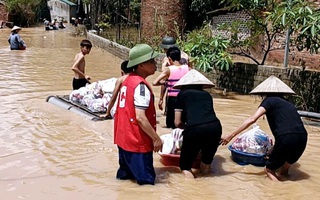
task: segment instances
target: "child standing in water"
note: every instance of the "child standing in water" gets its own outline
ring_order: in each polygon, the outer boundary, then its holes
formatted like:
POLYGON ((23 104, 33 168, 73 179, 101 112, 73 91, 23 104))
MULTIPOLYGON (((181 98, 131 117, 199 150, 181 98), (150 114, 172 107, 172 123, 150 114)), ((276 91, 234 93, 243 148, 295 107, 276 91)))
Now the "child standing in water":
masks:
POLYGON ((82 40, 80 44, 80 52, 75 56, 74 63, 72 67, 72 71, 74 71, 74 76, 72 84, 73 88, 73 90, 75 90, 85 86, 90 81, 91 77, 85 74, 85 55, 89 54, 91 50, 92 46, 92 43, 88 40, 84 39, 86 40, 82 40))

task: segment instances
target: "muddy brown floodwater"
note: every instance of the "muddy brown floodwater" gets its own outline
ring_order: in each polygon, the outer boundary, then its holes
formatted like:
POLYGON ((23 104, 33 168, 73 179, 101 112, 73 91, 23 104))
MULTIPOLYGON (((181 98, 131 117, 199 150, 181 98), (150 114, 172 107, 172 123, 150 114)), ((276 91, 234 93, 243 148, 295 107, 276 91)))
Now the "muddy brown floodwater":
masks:
MULTIPOLYGON (((75 54, 79 51, 79 44, 83 37, 73 37, 71 33, 74 29, 70 26, 63 30, 53 31, 44 31, 44 27, 28 28, 23 28, 20 34, 28 46, 27 51, 10 51, 7 41, 10 32, 8 28, 0 29, 0 185, 0 194, 1 200, 27 199, 34 200, 50 200, 67 199, 96 200, 115 199, 124 200, 131 199, 154 200, 189 199, 291 199, 319 199, 320 171, 320 124, 311 125, 311 121, 304 121, 309 135, 308 145, 302 157, 291 169, 289 180, 278 183, 272 182, 266 178, 262 168, 249 165, 243 166, 234 163, 230 157, 230 152, 226 146, 219 147, 212 166, 212 174, 208 177, 199 177, 194 180, 185 180, 178 168, 164 166, 159 162, 160 156, 154 153, 154 162, 157 178, 155 186, 140 186, 130 181, 118 181, 115 176, 118 165, 117 149, 113 142, 113 120, 95 122, 47 102, 46 98, 51 95, 70 94, 73 73, 71 68, 75 54)), ((227 96, 214 95, 214 102, 215 110, 223 126, 223 134, 228 134, 254 111, 260 103, 259 99, 246 95, 238 95, 228 93, 227 96)), ((87 73, 95 81, 120 76, 119 66, 122 60, 94 46, 91 53, 86 56, 87 64, 87 73)), ((169 129, 164 128, 164 118, 161 112, 157 109, 158 131, 160 135, 170 133, 169 129)), ((265 119, 261 119, 256 123, 266 132, 271 134, 265 119)), ((159 88, 154 87, 154 91, 157 98, 159 97, 159 88)), ((151 81, 160 73, 158 72, 147 79, 151 81)), ((216 93, 222 93, 218 90, 212 91, 216 93)))

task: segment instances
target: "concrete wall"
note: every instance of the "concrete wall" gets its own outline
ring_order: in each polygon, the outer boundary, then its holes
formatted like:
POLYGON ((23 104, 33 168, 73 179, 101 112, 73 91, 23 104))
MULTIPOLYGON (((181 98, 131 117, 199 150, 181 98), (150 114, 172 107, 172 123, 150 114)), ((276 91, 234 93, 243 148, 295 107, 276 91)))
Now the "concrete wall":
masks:
POLYGON ((303 68, 287 68, 271 66, 259 65, 240 63, 235 63, 233 68, 227 71, 222 71, 216 70, 215 72, 205 75, 216 84, 216 88, 225 89, 228 91, 231 91, 243 94, 247 94, 259 84, 270 76, 273 75, 279 78, 288 85, 296 92, 297 96, 290 97, 296 104, 297 107, 302 110, 306 110, 314 112, 320 112, 320 71, 301 69, 303 68))
MULTIPOLYGON (((89 40, 96 46, 107 51, 112 54, 124 60, 128 59, 130 48, 123 46, 117 43, 104 38, 93 33, 87 32, 86 31, 86 36, 88 40, 89 40)), ((162 55, 155 59, 156 60, 158 69, 161 69, 161 60, 163 59, 164 55, 165 54, 160 54, 162 55)))
POLYGON ((124 60, 129 58, 128 57, 128 56, 130 49, 117 43, 113 42, 95 34, 88 32, 87 33, 86 32, 88 41, 89 40, 96 46, 107 51, 112 54, 124 60))
POLYGON ((71 10, 69 5, 65 3, 58 0, 51 0, 47 2, 48 6, 50 10, 51 19, 60 19, 58 18, 62 17, 69 23, 71 18, 70 11, 71 10))

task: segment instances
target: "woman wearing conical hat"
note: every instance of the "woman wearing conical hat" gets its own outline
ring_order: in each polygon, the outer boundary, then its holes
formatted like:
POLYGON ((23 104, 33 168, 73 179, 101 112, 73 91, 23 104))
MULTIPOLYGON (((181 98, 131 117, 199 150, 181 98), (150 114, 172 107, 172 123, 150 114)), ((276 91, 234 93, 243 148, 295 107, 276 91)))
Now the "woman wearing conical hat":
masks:
POLYGON ((184 129, 183 133, 183 139, 180 157, 180 168, 183 174, 188 178, 193 178, 195 177, 191 169, 193 163, 201 151, 200 173, 206 174, 211 171, 210 167, 220 142, 222 131, 221 124, 214 111, 212 96, 206 91, 203 88, 213 87, 215 85, 199 72, 193 69, 192 69, 179 80, 173 87, 177 89, 181 89, 177 97, 175 113, 175 123, 176 127, 184 129))
POLYGON ((290 167, 293 163, 297 162, 305 150, 307 142, 307 132, 299 115, 295 106, 290 102, 284 98, 284 95, 290 95, 295 94, 293 90, 278 78, 274 76, 271 76, 250 92, 250 94, 263 95, 263 100, 255 113, 246 120, 232 134, 224 136, 221 141, 221 145, 226 145, 234 137, 246 129, 258 120, 262 115, 266 114, 269 126, 275 139, 275 144, 266 163, 265 170, 268 178, 275 181, 281 180, 287 176, 290 167), (279 169, 278 173, 275 172, 279 169))
POLYGON ((23 28, 16 26, 15 26, 11 29, 11 33, 9 37, 8 42, 10 45, 10 49, 13 50, 24 50, 26 49, 26 45, 24 41, 21 38, 19 34, 19 31, 23 28))

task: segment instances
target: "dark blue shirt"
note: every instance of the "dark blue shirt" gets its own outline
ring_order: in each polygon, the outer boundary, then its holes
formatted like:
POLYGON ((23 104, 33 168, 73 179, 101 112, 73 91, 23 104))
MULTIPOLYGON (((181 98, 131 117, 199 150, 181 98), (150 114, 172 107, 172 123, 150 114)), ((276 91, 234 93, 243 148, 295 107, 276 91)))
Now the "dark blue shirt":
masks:
POLYGON ((10 49, 13 50, 19 50, 19 45, 25 45, 24 41, 21 39, 19 34, 17 33, 11 33, 10 37, 9 37, 8 41, 10 45, 10 49))

